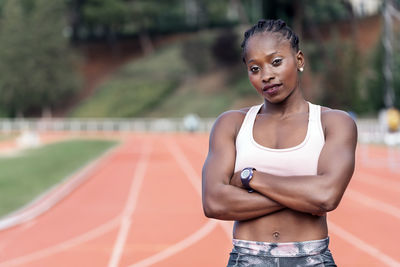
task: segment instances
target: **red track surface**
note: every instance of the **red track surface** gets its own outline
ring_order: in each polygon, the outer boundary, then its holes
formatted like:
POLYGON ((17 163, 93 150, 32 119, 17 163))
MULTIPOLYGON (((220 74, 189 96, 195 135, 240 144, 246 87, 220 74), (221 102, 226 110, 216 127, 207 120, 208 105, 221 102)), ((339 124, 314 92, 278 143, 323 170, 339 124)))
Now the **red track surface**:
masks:
MULTIPOLYGON (((206 155, 208 143, 208 135, 162 134, 132 134, 104 161, 84 184, 50 210, 34 220, 0 232, 0 266, 72 266, 77 267, 86 266, 226 266, 231 244, 231 223, 206 219, 203 214, 201 204, 201 168, 206 155)), ((329 214, 331 249, 338 266, 400 266, 400 251, 398 243, 400 239, 400 152, 382 147, 359 146, 356 173, 338 209, 329 214)))

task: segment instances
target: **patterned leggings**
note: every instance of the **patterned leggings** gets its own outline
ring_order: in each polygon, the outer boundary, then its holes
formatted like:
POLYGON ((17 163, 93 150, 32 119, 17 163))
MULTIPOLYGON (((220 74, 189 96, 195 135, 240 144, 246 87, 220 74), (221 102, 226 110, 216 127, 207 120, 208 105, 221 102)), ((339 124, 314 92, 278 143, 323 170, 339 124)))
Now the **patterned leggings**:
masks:
POLYGON ((299 267, 314 266, 318 267, 331 266, 337 267, 328 248, 329 242, 329 238, 325 239, 300 242, 280 243, 270 243, 233 239, 233 249, 231 253, 227 267, 299 267))

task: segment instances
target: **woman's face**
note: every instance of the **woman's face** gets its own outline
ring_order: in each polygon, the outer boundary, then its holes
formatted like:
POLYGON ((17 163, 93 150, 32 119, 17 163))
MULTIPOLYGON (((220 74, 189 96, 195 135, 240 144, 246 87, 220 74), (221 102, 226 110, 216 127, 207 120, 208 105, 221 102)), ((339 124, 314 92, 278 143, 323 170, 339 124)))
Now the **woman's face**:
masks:
POLYGON ((257 33, 251 37, 247 42, 244 55, 250 81, 259 94, 263 96, 268 102, 275 103, 279 103, 285 100, 297 88, 298 82, 298 68, 303 67, 304 63, 303 55, 300 51, 296 53, 291 47, 289 40, 285 39, 278 33, 273 33, 265 32, 263 33, 257 33))

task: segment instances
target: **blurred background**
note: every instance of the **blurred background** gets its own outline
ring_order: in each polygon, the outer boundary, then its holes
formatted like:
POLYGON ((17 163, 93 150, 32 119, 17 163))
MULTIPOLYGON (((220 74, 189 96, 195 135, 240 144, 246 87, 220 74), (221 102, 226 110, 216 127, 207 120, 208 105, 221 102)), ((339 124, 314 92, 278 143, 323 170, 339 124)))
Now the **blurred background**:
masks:
POLYGON ((167 0, 163 1, 147 0, 1 0, 0 5, 0 116, 8 118, 35 117, 179 117, 189 113, 195 113, 202 117, 214 117, 226 110, 261 102, 249 83, 240 53, 240 45, 244 31, 261 18, 282 18, 300 35, 300 46, 306 57, 306 70, 302 78, 302 86, 307 99, 320 104, 350 111, 362 117, 374 117, 384 107, 400 107, 400 79, 397 74, 400 68, 399 28, 400 22, 399 1, 365 0, 312 1, 308 0, 251 0, 247 1, 233 0, 167 0))

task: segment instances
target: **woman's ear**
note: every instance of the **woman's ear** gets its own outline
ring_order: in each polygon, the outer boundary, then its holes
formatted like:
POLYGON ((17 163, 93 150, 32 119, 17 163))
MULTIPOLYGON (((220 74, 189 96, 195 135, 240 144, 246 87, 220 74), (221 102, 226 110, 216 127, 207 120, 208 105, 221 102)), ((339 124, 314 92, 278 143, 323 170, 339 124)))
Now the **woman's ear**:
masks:
POLYGON ((305 63, 304 56, 301 50, 299 50, 296 55, 296 59, 297 67, 298 70, 303 71, 305 63))

